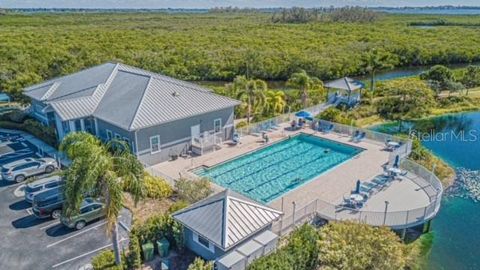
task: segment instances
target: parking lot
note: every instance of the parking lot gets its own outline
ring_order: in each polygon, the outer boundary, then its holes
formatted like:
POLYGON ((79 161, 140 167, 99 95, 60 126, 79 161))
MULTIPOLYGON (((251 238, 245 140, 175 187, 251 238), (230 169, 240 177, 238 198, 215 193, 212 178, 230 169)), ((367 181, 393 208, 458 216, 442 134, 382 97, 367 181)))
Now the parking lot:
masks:
MULTIPOLYGON (((24 184, 0 180, 0 269, 79 269, 87 265, 95 254, 104 249, 111 248, 111 239, 105 234, 105 221, 101 220, 90 223, 80 231, 69 229, 61 224, 57 220, 49 219, 39 220, 32 213, 30 204, 23 200, 23 190, 24 184)), ((33 146, 26 142, 15 142, 15 152, 0 156, 0 165, 22 158, 35 156, 35 152, 33 146)), ((122 247, 126 248, 128 241, 128 229, 131 223, 131 215, 129 211, 124 209, 119 220, 119 237, 122 247)))

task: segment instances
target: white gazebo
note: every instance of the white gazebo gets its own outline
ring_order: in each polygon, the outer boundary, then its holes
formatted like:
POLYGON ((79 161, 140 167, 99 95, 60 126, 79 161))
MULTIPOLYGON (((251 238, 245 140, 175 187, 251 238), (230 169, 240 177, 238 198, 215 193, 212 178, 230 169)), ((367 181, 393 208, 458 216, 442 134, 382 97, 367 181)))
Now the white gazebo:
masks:
POLYGON ((361 91, 365 86, 363 82, 347 77, 339 79, 326 83, 325 87, 329 89, 328 96, 328 103, 337 105, 343 103, 344 103, 351 107, 360 102, 361 96, 361 91))

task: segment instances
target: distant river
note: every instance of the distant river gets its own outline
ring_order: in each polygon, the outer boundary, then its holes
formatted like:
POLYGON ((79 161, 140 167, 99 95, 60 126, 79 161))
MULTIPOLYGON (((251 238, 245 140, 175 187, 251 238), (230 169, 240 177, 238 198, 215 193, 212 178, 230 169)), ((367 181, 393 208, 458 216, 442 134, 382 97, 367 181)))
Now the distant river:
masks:
POLYGON ((385 12, 389 13, 404 14, 424 14, 447 15, 476 15, 480 14, 480 8, 476 9, 462 8, 454 8, 450 9, 440 8, 406 8, 402 9, 400 8, 392 9, 387 8, 383 9, 376 9, 376 10, 385 12))
MULTIPOLYGON (((455 270, 480 269, 480 203, 476 203, 468 199, 456 198, 444 198, 441 209, 437 217, 432 221, 432 230, 435 237, 429 258, 429 270, 455 270)), ((442 116, 423 121, 413 126, 415 130, 426 132, 432 128, 434 134, 443 135, 432 141, 423 141, 423 145, 454 167, 460 167, 472 170, 480 170, 480 112, 471 112, 442 116), (455 139, 451 134, 460 134, 464 131, 463 139, 455 139), (446 138, 443 142, 440 138, 446 138)))

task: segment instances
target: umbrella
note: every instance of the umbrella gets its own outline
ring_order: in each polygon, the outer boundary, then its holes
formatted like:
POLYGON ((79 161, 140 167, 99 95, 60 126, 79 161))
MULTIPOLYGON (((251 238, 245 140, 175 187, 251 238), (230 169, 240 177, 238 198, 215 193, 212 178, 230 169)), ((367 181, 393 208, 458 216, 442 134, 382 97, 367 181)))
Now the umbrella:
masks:
POLYGON ((360 193, 360 189, 361 181, 359 180, 357 180, 356 184, 355 193, 358 193, 356 194, 360 193))
POLYGON ((296 113, 295 116, 301 118, 308 118, 313 119, 312 115, 310 115, 312 114, 306 111, 300 111, 296 113))

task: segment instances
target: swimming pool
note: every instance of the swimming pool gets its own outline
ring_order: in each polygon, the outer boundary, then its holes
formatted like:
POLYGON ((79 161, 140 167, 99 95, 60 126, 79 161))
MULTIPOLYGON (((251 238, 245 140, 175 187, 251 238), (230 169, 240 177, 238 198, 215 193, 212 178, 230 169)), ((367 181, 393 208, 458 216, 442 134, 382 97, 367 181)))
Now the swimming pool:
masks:
POLYGON ((339 143, 307 134, 298 135, 217 165, 209 168, 205 167, 200 167, 193 170, 195 174, 209 179, 219 185, 233 190, 260 202, 267 203, 296 188, 312 180, 324 172, 342 163, 360 153, 363 149, 339 143))

